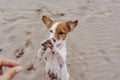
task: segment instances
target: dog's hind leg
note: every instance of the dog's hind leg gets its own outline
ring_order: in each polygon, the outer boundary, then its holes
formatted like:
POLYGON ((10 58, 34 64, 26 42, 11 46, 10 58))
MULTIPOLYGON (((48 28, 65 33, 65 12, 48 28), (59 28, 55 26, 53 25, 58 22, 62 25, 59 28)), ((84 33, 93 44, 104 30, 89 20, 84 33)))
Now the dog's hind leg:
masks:
POLYGON ((64 64, 61 70, 61 80, 69 80, 69 74, 67 68, 66 64, 65 66, 64 64))

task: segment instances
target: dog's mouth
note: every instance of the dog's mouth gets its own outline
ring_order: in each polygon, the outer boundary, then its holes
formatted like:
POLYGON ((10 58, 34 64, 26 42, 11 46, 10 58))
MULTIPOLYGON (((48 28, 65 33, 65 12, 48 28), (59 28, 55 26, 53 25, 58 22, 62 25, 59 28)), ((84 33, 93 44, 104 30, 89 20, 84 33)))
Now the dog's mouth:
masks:
POLYGON ((62 42, 62 40, 54 39, 56 38, 51 38, 53 44, 54 43, 57 47, 61 46, 62 42))
POLYGON ((55 39, 57 38, 51 38, 53 43, 58 44, 59 44, 61 40, 55 39))

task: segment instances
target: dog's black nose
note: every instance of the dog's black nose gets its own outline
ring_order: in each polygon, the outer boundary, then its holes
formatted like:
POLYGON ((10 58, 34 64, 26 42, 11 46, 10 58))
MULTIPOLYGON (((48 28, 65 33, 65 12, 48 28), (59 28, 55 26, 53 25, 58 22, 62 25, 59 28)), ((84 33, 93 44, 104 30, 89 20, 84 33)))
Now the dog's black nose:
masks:
POLYGON ((56 42, 55 38, 53 41, 56 42))
POLYGON ((53 38, 52 37, 54 43, 55 42, 57 41, 53 38))

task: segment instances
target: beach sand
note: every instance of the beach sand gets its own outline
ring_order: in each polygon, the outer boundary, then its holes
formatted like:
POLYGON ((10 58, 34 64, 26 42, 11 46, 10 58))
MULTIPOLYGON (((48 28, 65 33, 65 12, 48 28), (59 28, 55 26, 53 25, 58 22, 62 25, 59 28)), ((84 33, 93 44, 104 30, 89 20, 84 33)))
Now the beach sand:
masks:
POLYGON ((62 21, 77 20, 80 22, 79 23, 75 30, 68 35, 67 40, 67 52, 68 50, 67 58, 67 62, 68 70, 70 74, 70 80, 120 80, 120 1, 118 0, 0 0, 0 55, 7 58, 14 59, 20 62, 24 69, 21 73, 16 76, 13 80, 44 80, 46 79, 44 66, 45 64, 36 59, 37 52, 40 46, 40 42, 45 39, 49 38, 49 31, 44 24, 41 19, 43 15, 45 15, 51 18, 56 21, 62 21))

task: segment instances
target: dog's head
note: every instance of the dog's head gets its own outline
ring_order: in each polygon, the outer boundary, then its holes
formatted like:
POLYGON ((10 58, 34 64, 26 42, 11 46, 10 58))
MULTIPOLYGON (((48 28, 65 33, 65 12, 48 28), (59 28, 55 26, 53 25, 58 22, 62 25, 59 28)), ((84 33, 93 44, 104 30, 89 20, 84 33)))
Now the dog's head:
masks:
POLYGON ((47 27, 48 29, 49 27, 50 33, 50 38, 52 38, 53 39, 55 43, 59 44, 60 43, 66 39, 68 33, 74 30, 74 29, 77 25, 78 24, 78 20, 65 22, 56 22, 49 18, 45 16, 44 17, 43 15, 42 20, 45 24, 47 27))

